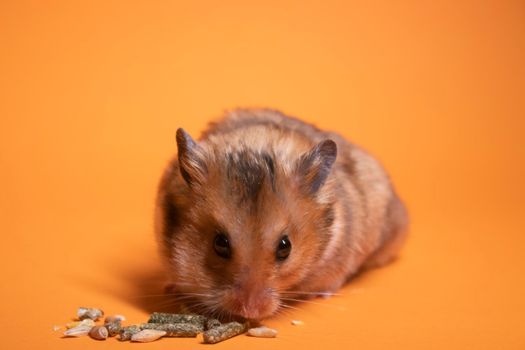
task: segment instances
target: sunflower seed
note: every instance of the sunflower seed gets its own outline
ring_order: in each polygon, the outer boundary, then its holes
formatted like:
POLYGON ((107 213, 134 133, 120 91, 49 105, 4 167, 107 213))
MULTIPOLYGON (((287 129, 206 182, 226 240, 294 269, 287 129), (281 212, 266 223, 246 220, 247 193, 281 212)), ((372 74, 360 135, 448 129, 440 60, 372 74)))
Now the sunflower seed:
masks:
POLYGON ((87 335, 93 327, 85 325, 79 325, 77 326, 69 329, 64 332, 64 336, 71 337, 79 337, 87 335))
POLYGON ((95 326, 95 322, 91 319, 85 319, 81 321, 78 321, 70 322, 65 325, 67 329, 69 329, 82 325, 94 327, 95 326))

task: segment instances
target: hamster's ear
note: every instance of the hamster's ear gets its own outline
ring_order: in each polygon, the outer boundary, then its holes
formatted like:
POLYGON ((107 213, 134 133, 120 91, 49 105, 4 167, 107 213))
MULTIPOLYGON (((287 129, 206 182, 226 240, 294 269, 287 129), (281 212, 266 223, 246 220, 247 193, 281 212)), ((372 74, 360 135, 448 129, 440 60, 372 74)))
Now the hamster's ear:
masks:
POLYGON ((336 159, 337 153, 337 146, 335 142, 329 139, 327 139, 319 143, 308 152, 301 156, 298 161, 296 171, 300 181, 300 185, 304 192, 313 195, 323 186, 336 159))
POLYGON ((206 178, 207 168, 201 147, 192 139, 192 137, 181 128, 179 128, 176 133, 176 138, 178 149, 178 156, 180 172, 185 181, 191 186, 197 184, 203 184, 206 178))

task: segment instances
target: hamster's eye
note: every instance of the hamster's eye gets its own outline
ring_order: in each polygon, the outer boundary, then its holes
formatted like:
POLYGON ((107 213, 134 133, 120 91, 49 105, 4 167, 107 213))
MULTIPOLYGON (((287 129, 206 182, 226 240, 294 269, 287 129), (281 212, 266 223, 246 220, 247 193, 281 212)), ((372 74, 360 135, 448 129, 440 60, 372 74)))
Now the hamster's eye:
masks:
POLYGON ((218 256, 223 257, 221 258, 229 259, 231 256, 231 250, 230 246, 229 241, 226 235, 222 233, 218 233, 215 237, 214 242, 214 249, 218 256))
POLYGON ((292 246, 288 236, 284 235, 280 240, 276 251, 276 256, 277 260, 282 261, 286 259, 289 255, 291 251, 292 246))

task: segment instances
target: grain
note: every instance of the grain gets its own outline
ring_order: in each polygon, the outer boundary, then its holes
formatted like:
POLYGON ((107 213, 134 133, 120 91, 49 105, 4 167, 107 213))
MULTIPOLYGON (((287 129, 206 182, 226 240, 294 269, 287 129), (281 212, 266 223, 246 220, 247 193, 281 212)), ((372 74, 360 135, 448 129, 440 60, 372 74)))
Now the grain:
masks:
POLYGON ((108 336, 108 330, 106 327, 102 326, 95 326, 90 330, 89 335, 92 338, 98 340, 106 340, 108 336))
POLYGON ((81 321, 76 321, 67 323, 65 326, 68 329, 70 329, 81 325, 90 326, 92 327, 95 326, 95 322, 91 319, 85 319, 81 321))
POLYGON ((87 335, 93 327, 84 325, 79 325, 77 326, 69 329, 64 332, 64 336, 69 337, 79 337, 87 335))
POLYGON ((81 321, 75 321, 73 322, 69 322, 65 324, 65 328, 68 329, 74 328, 81 325, 81 321))
POLYGON ((151 342, 159 339, 165 335, 166 335, 166 332, 164 331, 152 329, 144 329, 139 332, 132 335, 131 340, 131 341, 136 342, 151 342))
POLYGON ((94 321, 96 321, 104 315, 104 313, 101 309, 93 308, 79 307, 77 311, 77 316, 79 320, 90 319, 94 321))
POLYGON ((201 326, 189 323, 144 323, 139 325, 142 330, 147 329, 165 331, 167 337, 195 337, 203 331, 201 326))
POLYGON ((249 336, 265 338, 274 338, 276 337, 278 332, 274 329, 269 328, 265 326, 260 326, 262 327, 250 328, 247 333, 249 336))

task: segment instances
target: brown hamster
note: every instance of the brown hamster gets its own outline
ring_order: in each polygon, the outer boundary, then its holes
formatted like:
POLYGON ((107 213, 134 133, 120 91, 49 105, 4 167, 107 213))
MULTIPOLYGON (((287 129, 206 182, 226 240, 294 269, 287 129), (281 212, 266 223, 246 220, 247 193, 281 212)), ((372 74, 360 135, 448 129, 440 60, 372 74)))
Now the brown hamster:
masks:
POLYGON ((260 319, 270 316, 280 309, 286 298, 305 298, 312 295, 335 292, 353 275, 365 267, 381 265, 394 258, 406 234, 407 213, 380 163, 362 149, 335 133, 322 131, 311 125, 273 110, 261 109, 238 109, 230 112, 219 121, 212 123, 197 143, 182 128, 177 131, 178 155, 169 164, 160 182, 156 208, 156 230, 162 255, 165 259, 171 290, 194 311, 227 317, 239 316, 249 319, 260 319))

